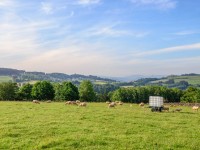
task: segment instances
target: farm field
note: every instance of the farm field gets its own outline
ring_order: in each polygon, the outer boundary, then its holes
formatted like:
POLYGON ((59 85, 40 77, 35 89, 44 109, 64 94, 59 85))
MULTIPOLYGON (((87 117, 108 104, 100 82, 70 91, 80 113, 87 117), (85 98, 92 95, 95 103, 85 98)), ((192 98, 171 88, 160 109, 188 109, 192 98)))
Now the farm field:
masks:
POLYGON ((12 81, 12 78, 8 76, 0 76, 0 83, 3 82, 7 82, 12 81))
POLYGON ((167 77, 169 78, 159 80, 153 81, 150 83, 155 83, 164 82, 168 81, 170 79, 174 79, 175 83, 182 81, 187 81, 189 84, 194 85, 200 84, 200 76, 179 76, 175 77, 167 77))
POLYGON ((105 103, 88 103, 87 107, 81 107, 68 105, 64 105, 64 102, 59 102, 35 104, 31 102, 10 102, 0 101, 0 149, 18 149, 22 150, 35 149, 60 149, 67 149, 71 150, 75 149, 80 150, 126 150, 145 149, 174 150, 181 149, 190 150, 200 150, 200 112, 193 112, 190 107, 180 107, 184 110, 181 112, 164 112, 160 113, 156 112, 151 112, 149 108, 142 108, 135 104, 133 104, 131 108, 129 103, 115 108, 108 108, 105 103))

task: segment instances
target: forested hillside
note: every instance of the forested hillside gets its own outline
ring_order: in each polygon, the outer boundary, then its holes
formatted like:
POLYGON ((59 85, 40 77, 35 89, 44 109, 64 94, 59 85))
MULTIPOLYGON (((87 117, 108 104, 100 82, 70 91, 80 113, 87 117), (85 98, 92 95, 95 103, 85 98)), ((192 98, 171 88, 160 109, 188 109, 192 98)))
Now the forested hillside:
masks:
POLYGON ((200 74, 184 74, 182 75, 171 75, 166 77, 160 78, 144 78, 131 82, 124 83, 120 83, 121 86, 142 86, 151 85, 164 86, 170 88, 178 88, 182 90, 184 90, 188 88, 190 86, 198 88, 200 88, 200 74))
POLYGON ((117 82, 114 80, 109 79, 105 78, 102 78, 97 76, 89 75, 88 76, 79 74, 74 74, 70 75, 62 73, 51 73, 39 72, 35 71, 33 72, 29 72, 22 70, 13 69, 7 68, 0 68, 0 81, 9 81, 5 79, 8 79, 18 83, 21 82, 25 82, 42 80, 46 80, 54 82, 71 81, 76 82, 79 84, 80 81, 85 80, 96 81, 113 82, 117 82))

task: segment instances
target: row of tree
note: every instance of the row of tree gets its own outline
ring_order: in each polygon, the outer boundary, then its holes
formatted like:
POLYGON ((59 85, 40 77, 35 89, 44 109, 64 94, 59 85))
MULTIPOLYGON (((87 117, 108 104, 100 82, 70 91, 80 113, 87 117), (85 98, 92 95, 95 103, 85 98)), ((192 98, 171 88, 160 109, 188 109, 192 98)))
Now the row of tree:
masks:
POLYGON ((95 101, 95 91, 94 93, 92 82, 86 80, 80 83, 79 89, 73 84, 70 82, 57 83, 53 83, 53 84, 48 81, 39 81, 34 84, 33 85, 28 83, 24 85, 19 88, 16 83, 7 82, 3 83, 0 83, 0 100, 31 100, 35 99, 42 100, 55 100, 59 101, 66 100, 75 100, 79 99, 85 101, 95 101))
POLYGON ((132 103, 148 102, 150 96, 163 96, 166 102, 200 102, 200 89, 195 88, 190 86, 187 90, 181 90, 177 88, 169 88, 161 86, 152 86, 134 87, 124 88, 106 84, 107 85, 93 85, 90 81, 86 80, 82 82, 79 87, 78 87, 71 82, 53 83, 46 81, 39 81, 32 85, 30 84, 26 84, 19 88, 16 83, 10 83, 12 82, 4 83, 0 83, 0 100, 31 100, 35 99, 42 100, 54 100, 58 101, 71 100, 76 100, 80 99, 82 101, 94 102, 115 101, 131 102, 132 103))
POLYGON ((128 102, 135 103, 143 102, 147 103, 149 100, 149 96, 162 96, 165 100, 165 102, 180 102, 181 98, 184 92, 176 88, 172 88, 170 89, 166 87, 158 86, 145 86, 143 87, 137 87, 131 88, 133 87, 127 88, 121 88, 113 92, 110 96, 112 101, 119 100, 124 102, 128 102))

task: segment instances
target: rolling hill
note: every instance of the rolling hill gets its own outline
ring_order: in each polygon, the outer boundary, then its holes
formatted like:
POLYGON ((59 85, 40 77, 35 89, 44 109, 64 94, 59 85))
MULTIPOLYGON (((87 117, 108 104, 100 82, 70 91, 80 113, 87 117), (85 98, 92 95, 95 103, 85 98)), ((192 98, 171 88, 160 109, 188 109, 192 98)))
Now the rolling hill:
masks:
POLYGON ((83 80, 89 80, 93 82, 109 83, 116 82, 115 80, 106 78, 102 78, 97 76, 91 75, 87 75, 89 76, 78 74, 74 74, 70 75, 62 73, 49 73, 33 71, 34 72, 28 72, 24 70, 20 70, 7 68, 0 68, 0 82, 4 82, 13 81, 18 83, 23 82, 32 82, 40 80, 48 80, 54 82, 71 81, 76 82, 74 83, 79 82, 83 80))
POLYGON ((200 74, 196 74, 192 73, 191 74, 175 75, 171 75, 166 77, 160 78, 147 78, 139 79, 132 84, 140 86, 149 85, 153 85, 166 86, 170 88, 174 88, 175 87, 183 90, 187 88, 188 86, 192 86, 200 88, 200 74))

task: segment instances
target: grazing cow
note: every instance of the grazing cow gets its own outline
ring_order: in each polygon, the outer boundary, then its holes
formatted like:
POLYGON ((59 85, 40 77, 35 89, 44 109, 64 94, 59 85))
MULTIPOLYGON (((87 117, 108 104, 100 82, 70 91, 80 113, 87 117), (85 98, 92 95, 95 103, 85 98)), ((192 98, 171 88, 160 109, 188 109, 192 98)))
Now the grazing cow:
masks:
POLYGON ((37 100, 33 100, 33 103, 38 104, 39 104, 41 103, 37 100))
POLYGON ((51 100, 48 100, 45 102, 50 103, 51 103, 51 100))
POLYGON ((192 110, 194 110, 198 111, 199 107, 200 106, 194 106, 193 105, 192 110))

